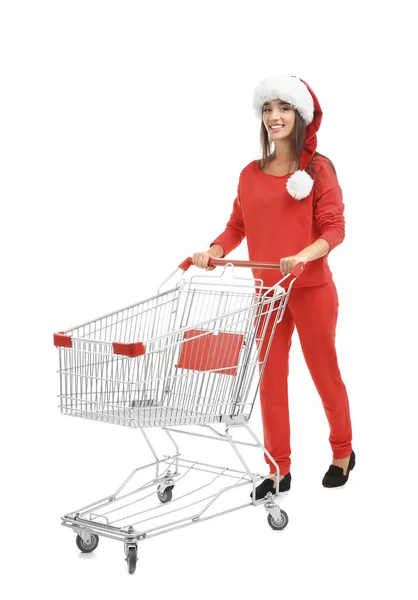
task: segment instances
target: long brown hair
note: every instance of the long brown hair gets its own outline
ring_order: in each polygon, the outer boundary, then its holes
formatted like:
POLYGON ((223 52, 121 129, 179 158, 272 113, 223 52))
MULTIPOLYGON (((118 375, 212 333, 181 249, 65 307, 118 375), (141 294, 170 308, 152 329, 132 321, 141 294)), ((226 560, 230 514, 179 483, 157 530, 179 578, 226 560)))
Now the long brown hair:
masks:
MULTIPOLYGON (((294 109, 295 115, 295 123, 291 134, 292 142, 292 153, 294 157, 297 157, 298 169, 300 168, 300 155, 303 147, 306 125, 299 113, 298 110, 294 109)), ((272 143, 269 138, 268 132, 264 124, 263 120, 261 120, 260 137, 260 141, 262 157, 259 161, 259 165, 260 169, 264 169, 268 159, 272 152, 272 143)), ((313 159, 317 156, 321 156, 327 160, 336 174, 335 166, 329 158, 319 152, 315 152, 309 164, 304 170, 315 180, 312 176, 314 174, 320 179, 321 179, 320 175, 313 169, 312 165, 313 159)))

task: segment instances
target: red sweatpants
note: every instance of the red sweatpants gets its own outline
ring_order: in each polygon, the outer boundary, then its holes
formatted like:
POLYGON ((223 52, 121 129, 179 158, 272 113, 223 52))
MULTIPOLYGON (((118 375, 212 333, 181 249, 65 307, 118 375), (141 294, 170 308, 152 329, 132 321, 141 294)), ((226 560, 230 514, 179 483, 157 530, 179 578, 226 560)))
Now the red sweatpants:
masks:
MULTIPOLYGON (((265 446, 279 466, 281 475, 285 475, 289 472, 291 463, 290 433, 288 399, 289 352, 292 334, 296 325, 304 357, 317 390, 321 398, 329 424, 330 432, 329 440, 334 458, 344 458, 352 453, 352 432, 347 392, 339 371, 335 345, 335 337, 338 312, 338 295, 333 279, 327 283, 319 286, 292 288, 282 321, 277 325, 260 386, 260 397, 265 446)), ((277 310, 271 317, 266 333, 260 355, 262 360, 277 310)), ((275 468, 265 453, 264 456, 272 474, 275 468)))

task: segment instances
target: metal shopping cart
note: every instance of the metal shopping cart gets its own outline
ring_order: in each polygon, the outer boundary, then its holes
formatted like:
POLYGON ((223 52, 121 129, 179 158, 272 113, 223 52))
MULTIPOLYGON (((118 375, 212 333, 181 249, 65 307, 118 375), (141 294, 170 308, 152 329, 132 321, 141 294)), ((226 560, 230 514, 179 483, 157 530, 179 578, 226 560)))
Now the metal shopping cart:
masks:
POLYGON ((282 319, 294 281, 303 269, 302 263, 272 287, 265 287, 262 280, 235 275, 235 267, 280 269, 278 264, 243 261, 211 260, 209 265, 224 266, 219 275, 215 271, 186 277, 186 272, 193 263, 189 257, 163 282, 157 294, 138 303, 54 335, 54 344, 59 349, 60 406, 61 414, 140 429, 155 460, 134 470, 116 491, 108 496, 62 517, 62 525, 75 530, 77 547, 84 553, 95 551, 101 536, 123 541, 129 573, 136 570, 138 542, 151 537, 248 506, 265 505, 271 529, 282 530, 288 525, 288 515, 278 505, 278 492, 255 501, 255 485, 270 475, 251 472, 238 446, 242 444, 262 449, 276 467, 276 483, 280 474, 278 465, 248 425, 276 326, 282 319), (204 437, 229 444, 244 469, 238 470, 183 458, 173 435, 178 433, 204 437), (173 454, 159 457, 145 430, 156 426, 166 433, 174 448, 173 454), (252 487, 254 500, 219 511, 223 500, 240 487, 247 488, 252 487), (255 442, 233 440, 230 431, 238 428, 246 431, 255 442), (205 433, 191 432, 191 427, 204 428, 205 433), (222 434, 214 426, 220 423, 226 430, 222 434), (288 278, 287 290, 281 285, 288 278), (186 426, 186 430, 172 427, 186 426))

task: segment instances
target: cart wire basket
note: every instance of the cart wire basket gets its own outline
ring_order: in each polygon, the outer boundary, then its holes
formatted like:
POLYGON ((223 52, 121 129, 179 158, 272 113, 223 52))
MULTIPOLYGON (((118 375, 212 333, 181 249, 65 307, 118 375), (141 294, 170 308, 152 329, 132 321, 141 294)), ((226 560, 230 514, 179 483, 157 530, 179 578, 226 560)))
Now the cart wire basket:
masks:
POLYGON ((294 281, 304 268, 302 262, 272 287, 265 287, 262 280, 235 275, 235 267, 279 269, 279 264, 244 261, 210 260, 208 265, 223 267, 219 275, 213 272, 185 277, 193 262, 189 257, 161 285, 157 294, 130 306, 54 335, 54 345, 58 348, 60 389, 59 397, 61 414, 140 429, 156 461, 134 470, 116 492, 105 498, 62 517, 62 524, 76 531, 76 543, 81 552, 93 552, 102 536, 123 541, 129 573, 136 571, 138 541, 241 508, 263 504, 268 513, 268 523, 275 530, 285 529, 289 516, 277 506, 278 492, 255 501, 255 484, 271 475, 252 473, 238 448, 240 444, 260 448, 276 466, 276 483, 280 475, 278 465, 248 425, 275 330, 282 319, 294 281), (242 471, 182 458, 173 433, 193 435, 229 443, 242 465, 242 471), (145 429, 156 426, 166 433, 173 446, 173 453, 160 459, 145 429), (252 488, 252 501, 213 512, 229 492, 243 486, 252 488), (238 427, 246 431, 253 442, 235 441, 229 431, 238 427), (225 429, 224 434, 216 430, 216 423, 225 429), (287 290, 280 285, 288 278, 287 290), (175 485, 179 493, 172 499, 175 485), (171 428, 186 425, 186 429, 171 428), (200 427, 200 433, 191 430, 200 427))

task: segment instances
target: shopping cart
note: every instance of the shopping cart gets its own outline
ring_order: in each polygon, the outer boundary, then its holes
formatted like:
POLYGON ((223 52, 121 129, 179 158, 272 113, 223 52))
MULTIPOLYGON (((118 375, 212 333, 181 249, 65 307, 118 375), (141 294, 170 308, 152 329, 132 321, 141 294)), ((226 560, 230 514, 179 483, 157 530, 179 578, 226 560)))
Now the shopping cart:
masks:
POLYGON ((223 267, 219 275, 214 271, 197 274, 187 279, 185 273, 193 263, 189 257, 163 282, 156 295, 120 310, 54 335, 54 344, 59 348, 60 406, 61 414, 140 429, 155 460, 134 470, 115 493, 62 517, 62 524, 76 531, 76 543, 81 552, 93 552, 102 536, 122 541, 130 574, 136 570, 138 542, 154 536, 248 506, 264 505, 271 528, 280 531, 288 525, 288 515, 278 505, 278 492, 255 501, 255 485, 269 476, 251 472, 238 446, 242 444, 262 449, 276 467, 276 483, 280 475, 279 466, 248 425, 276 326, 282 319, 294 281, 304 268, 302 263, 272 287, 266 287, 260 279, 235 276, 235 267, 279 269, 279 264, 242 261, 210 260, 210 265, 223 267), (172 433, 188 434, 228 443, 242 464, 243 471, 183 458, 172 433), (172 454, 159 457, 144 429, 158 426, 166 433, 175 450, 172 454), (248 492, 248 484, 253 489, 252 501, 220 511, 222 500, 242 486, 248 492), (238 428, 247 432, 256 443, 233 439, 229 431, 238 428), (205 427, 205 434, 190 431, 191 427, 205 427), (222 423, 223 434, 213 426, 222 423), (288 278, 287 290, 281 285, 288 278), (179 429, 172 426, 186 426, 186 430, 179 429))

